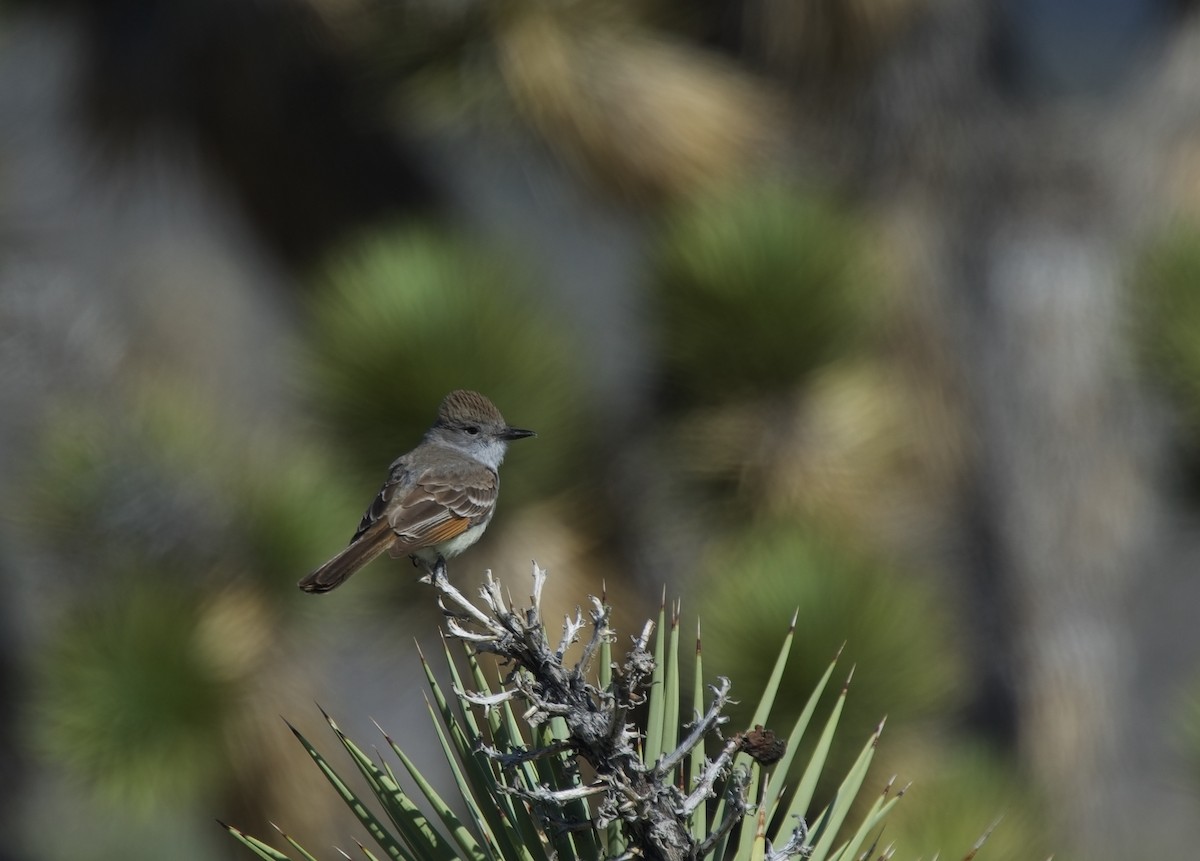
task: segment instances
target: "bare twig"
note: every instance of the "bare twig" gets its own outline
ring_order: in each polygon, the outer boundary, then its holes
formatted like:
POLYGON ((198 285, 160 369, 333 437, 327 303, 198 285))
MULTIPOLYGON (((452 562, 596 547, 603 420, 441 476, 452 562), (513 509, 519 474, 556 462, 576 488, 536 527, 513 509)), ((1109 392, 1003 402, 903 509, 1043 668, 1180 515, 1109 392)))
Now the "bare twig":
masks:
POLYGON ((542 758, 574 750, 568 741, 557 741, 545 747, 529 749, 518 749, 511 753, 504 753, 491 746, 481 744, 478 749, 488 757, 500 763, 501 767, 508 768, 542 758))
POLYGON ((712 851, 715 847, 746 814, 747 806, 745 800, 747 786, 749 782, 749 774, 745 769, 740 767, 732 771, 726 790, 726 808, 724 817, 710 835, 700 844, 698 853, 700 857, 712 851))
POLYGON ((567 650, 578 640, 580 631, 586 626, 581 613, 577 608, 575 618, 565 617, 563 625, 563 633, 558 647, 555 652, 556 659, 561 662, 567 650))
POLYGON ((782 847, 776 850, 768 839, 766 843, 765 861, 786 861, 786 859, 794 856, 807 857, 812 854, 812 847, 808 844, 809 830, 806 822, 802 817, 796 816, 797 823, 788 840, 782 847))
POLYGON ((716 729, 719 725, 729 720, 720 713, 728 701, 728 695, 731 685, 727 678, 719 677, 720 687, 709 686, 714 694, 713 702, 705 716, 694 725, 690 733, 676 749, 659 761, 654 770, 654 775, 660 778, 667 775, 689 752, 697 748, 708 733, 716 729))
POLYGON ((559 790, 553 790, 539 786, 531 789, 520 787, 511 787, 500 785, 501 790, 521 798, 540 803, 551 803, 560 806, 574 800, 581 799, 607 792, 609 788, 601 783, 559 790))
POLYGON ((741 744, 741 736, 735 736, 727 742, 718 756, 707 764, 701 774, 693 791, 683 802, 681 809, 684 815, 689 815, 706 799, 714 794, 714 785, 717 778, 727 770, 734 755, 739 751, 741 744))

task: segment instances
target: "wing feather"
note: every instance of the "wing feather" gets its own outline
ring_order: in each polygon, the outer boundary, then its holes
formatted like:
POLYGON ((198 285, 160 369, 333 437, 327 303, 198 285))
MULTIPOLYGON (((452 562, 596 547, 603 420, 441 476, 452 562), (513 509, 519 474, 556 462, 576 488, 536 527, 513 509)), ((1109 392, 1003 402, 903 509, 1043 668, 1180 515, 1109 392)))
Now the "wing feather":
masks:
POLYGON ((400 545, 407 549, 413 550, 439 544, 486 520, 492 511, 497 493, 494 474, 487 472, 484 476, 472 475, 473 482, 425 476, 402 498, 394 501, 387 514, 400 545))
POLYGON ((391 551, 396 555, 442 543, 487 520, 494 507, 498 491, 498 479, 495 472, 475 463, 462 464, 458 469, 446 469, 444 465, 427 469, 416 477, 403 458, 393 464, 389 478, 364 514, 353 540, 364 534, 378 521, 387 520, 397 540, 391 551))

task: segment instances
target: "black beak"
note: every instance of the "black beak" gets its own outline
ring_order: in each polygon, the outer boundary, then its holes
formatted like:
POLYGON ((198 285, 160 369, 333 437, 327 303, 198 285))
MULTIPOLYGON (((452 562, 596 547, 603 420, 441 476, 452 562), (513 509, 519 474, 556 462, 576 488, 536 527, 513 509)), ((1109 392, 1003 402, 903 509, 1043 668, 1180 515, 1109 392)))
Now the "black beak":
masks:
POLYGON ((507 441, 536 436, 535 431, 512 427, 508 427, 503 431, 502 438, 507 441))

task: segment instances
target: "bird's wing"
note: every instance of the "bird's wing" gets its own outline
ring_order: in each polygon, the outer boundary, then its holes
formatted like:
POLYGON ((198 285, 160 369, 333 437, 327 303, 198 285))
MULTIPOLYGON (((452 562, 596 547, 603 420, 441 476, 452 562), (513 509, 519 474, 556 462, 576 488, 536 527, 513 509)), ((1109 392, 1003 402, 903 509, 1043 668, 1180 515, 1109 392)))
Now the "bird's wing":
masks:
POLYGON ((351 542, 355 542, 382 519, 389 523, 396 540, 393 551, 415 550, 447 541, 486 519, 494 505, 498 490, 498 478, 494 471, 481 464, 469 463, 451 467, 441 465, 426 469, 417 476, 401 458, 393 466, 389 478, 366 511, 351 542))
POLYGON ((350 545, 358 540, 367 530, 384 516, 397 492, 410 483, 411 470, 407 466, 405 457, 400 457, 389 468, 389 474, 388 478, 364 513, 356 530, 350 541, 350 545))
POLYGON ((419 478, 416 484, 401 497, 394 497, 385 514, 398 538, 393 550, 414 549, 440 544, 487 520, 494 507, 498 489, 496 473, 481 465, 479 467, 454 471, 430 470, 419 478))

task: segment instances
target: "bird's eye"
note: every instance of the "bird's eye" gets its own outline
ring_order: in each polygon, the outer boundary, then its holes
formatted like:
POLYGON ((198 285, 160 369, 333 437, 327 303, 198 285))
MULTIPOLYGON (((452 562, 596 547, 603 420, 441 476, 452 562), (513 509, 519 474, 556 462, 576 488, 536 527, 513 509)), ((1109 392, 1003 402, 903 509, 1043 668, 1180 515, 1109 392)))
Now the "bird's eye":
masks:
POLYGON ((473 435, 477 435, 480 429, 476 426, 467 426, 465 429, 468 434, 473 435))

